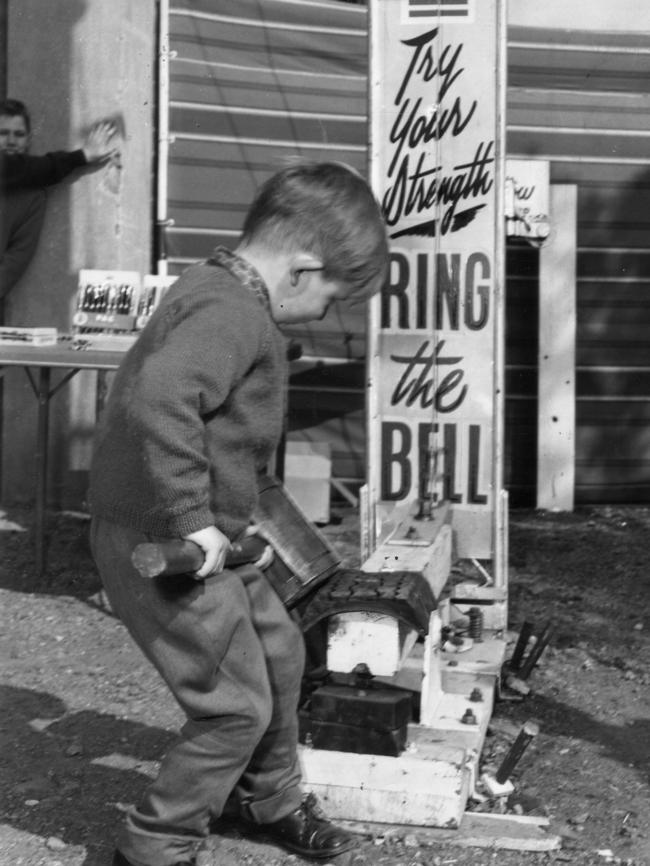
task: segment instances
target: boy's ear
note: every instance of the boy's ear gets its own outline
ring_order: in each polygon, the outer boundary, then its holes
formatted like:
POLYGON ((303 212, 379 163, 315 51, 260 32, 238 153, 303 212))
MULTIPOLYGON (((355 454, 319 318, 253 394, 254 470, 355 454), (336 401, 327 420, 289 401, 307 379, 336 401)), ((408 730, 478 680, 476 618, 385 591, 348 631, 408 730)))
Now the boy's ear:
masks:
POLYGON ((289 265, 290 285, 296 287, 299 283, 301 274, 304 272, 319 271, 323 269, 324 265, 321 259, 317 256, 307 253, 296 253, 291 257, 289 265))

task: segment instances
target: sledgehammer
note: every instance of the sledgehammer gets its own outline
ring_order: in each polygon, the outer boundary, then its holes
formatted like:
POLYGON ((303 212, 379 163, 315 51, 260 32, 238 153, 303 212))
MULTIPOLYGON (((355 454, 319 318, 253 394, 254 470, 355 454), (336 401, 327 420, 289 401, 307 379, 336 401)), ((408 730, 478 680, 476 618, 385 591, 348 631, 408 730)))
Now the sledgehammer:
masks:
POLYGON ((513 744, 503 760, 494 777, 486 773, 481 776, 481 780, 491 797, 496 798, 508 796, 514 791, 514 786, 509 780, 510 776, 532 740, 539 732, 539 726, 531 720, 525 722, 513 744))
MULTIPOLYGON (((192 541, 180 539, 161 542, 141 543, 134 548, 131 558, 133 564, 142 577, 149 578, 195 572, 200 568, 204 560, 203 550, 192 541)), ((259 536, 251 535, 233 544, 226 557, 225 566, 230 567, 258 561, 265 552, 268 545, 267 541, 259 536)))
MULTIPOLYGON (((506 677, 506 686, 513 691, 524 696, 528 695, 530 691, 527 681, 549 642, 554 630, 553 625, 549 621, 531 648, 527 657, 522 662, 520 654, 516 661, 516 668, 511 660, 510 665, 513 672, 506 677)), ((526 642, 530 633, 527 629, 529 623, 524 623, 520 637, 527 631, 526 642)), ((517 646, 513 657, 517 654, 517 646)))

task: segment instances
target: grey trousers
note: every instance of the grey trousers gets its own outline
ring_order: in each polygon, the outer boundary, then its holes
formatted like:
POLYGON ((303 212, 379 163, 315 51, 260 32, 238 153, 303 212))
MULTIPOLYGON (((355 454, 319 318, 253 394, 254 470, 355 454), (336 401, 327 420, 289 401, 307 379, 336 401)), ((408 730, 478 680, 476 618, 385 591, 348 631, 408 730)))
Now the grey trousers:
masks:
POLYGON ((117 843, 119 850, 137 866, 167 866, 189 859, 198 842, 207 835, 210 820, 220 815, 227 800, 238 803, 244 815, 257 823, 272 822, 292 812, 302 800, 297 752, 297 708, 304 662, 303 636, 263 573, 252 566, 241 566, 198 583, 189 576, 160 577, 152 580, 141 578, 130 561, 134 546, 151 537, 97 518, 91 525, 91 548, 111 605, 143 652, 158 670, 187 717, 179 742, 164 756, 159 774, 140 805, 129 812, 117 843))

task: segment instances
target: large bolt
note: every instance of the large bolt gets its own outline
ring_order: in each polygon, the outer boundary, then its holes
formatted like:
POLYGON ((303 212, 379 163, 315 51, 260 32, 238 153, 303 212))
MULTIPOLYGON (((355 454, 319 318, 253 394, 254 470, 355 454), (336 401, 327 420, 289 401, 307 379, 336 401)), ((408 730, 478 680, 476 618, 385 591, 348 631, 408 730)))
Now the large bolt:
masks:
POLYGON ((461 719, 461 723, 468 725, 477 725, 478 723, 477 719, 472 709, 468 708, 465 711, 461 719))

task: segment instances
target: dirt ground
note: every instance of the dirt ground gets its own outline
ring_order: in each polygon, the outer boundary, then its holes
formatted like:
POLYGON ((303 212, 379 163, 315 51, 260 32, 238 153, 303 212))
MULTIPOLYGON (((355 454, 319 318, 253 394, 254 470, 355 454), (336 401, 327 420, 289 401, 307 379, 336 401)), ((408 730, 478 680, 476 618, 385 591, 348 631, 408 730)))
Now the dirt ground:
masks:
MULTIPOLYGON (((549 622, 555 627, 552 640, 529 682, 533 691, 523 702, 498 701, 482 758, 497 766, 525 720, 534 720, 541 728, 515 772, 516 791, 508 807, 518 813, 549 816, 551 832, 562 837, 561 849, 540 853, 465 848, 392 826, 365 838, 352 863, 391 866, 476 866, 495 863, 512 866, 546 863, 602 864, 650 864, 650 510, 638 508, 592 508, 565 515, 514 510, 510 518, 510 628, 514 635, 526 619, 539 629, 549 622)), ((103 866, 110 862, 114 829, 126 805, 139 797, 182 721, 178 710, 121 625, 102 604, 100 589, 86 543, 87 522, 81 514, 50 514, 48 572, 41 580, 34 576, 30 511, 8 508, 0 522, 0 598, 3 614, 0 624, 0 799, 0 866, 103 866)), ((306 862, 232 831, 213 837, 201 858, 202 866, 270 866, 306 862)), ((349 510, 340 510, 325 530, 350 565, 357 551, 358 520, 349 510)))

